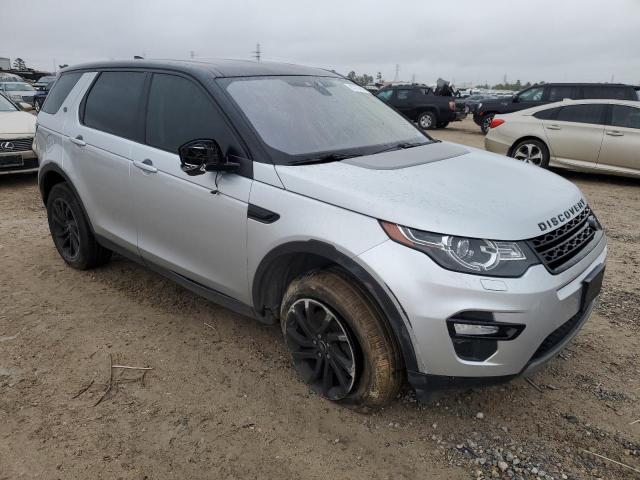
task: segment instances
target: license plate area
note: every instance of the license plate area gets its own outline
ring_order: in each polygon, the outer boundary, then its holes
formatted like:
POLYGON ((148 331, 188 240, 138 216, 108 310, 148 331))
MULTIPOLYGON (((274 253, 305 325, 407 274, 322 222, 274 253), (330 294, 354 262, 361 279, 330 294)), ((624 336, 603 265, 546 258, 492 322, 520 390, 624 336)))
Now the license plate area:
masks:
POLYGON ((21 155, 8 155, 4 156, 0 156, 0 168, 5 167, 15 167, 24 165, 23 159, 21 155))
POLYGON ((581 310, 583 310, 597 297, 601 290, 605 271, 605 265, 601 265, 587 275, 583 281, 582 292, 581 310))

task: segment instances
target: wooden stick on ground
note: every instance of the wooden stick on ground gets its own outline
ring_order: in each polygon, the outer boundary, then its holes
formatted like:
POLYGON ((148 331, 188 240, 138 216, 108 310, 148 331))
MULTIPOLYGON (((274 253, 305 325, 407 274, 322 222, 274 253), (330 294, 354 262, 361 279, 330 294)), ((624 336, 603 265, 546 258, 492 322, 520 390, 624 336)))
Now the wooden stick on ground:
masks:
POLYGON ((640 470, 612 459, 588 450, 582 449, 583 452, 587 453, 608 461, 635 472, 640 474, 640 470))
POLYGON ((106 389, 104 393, 103 394, 94 405, 94 407, 101 403, 102 401, 111 390, 113 386, 113 361, 112 354, 109 354, 109 381, 106 389))
POLYGON ((640 419, 633 421, 629 423, 629 425, 633 425, 637 423, 640 423, 640 419))
POLYGON ((534 381, 527 377, 524 377, 525 381, 526 381, 533 387, 537 390, 542 393, 542 390, 534 381))
POLYGON ((117 368, 122 369, 141 370, 151 370, 154 368, 148 367, 138 367, 122 365, 112 365, 111 367, 112 369, 117 368))
POLYGON ((75 395, 70 398, 73 399, 74 399, 78 397, 87 391, 93 384, 95 380, 95 375, 91 380, 86 386, 81 388, 75 395))

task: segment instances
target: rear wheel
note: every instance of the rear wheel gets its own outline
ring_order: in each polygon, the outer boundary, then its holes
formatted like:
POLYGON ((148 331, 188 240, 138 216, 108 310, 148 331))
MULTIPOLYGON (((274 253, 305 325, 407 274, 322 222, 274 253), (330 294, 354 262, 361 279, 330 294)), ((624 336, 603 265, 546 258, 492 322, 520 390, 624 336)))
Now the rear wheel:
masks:
POLYGON ((48 222, 54 245, 65 262, 74 268, 83 270, 93 268, 108 262, 111 256, 111 251, 98 244, 91 230, 78 201, 74 194, 66 183, 60 183, 53 186, 47 198, 47 208, 48 222))
POLYGON ((417 122, 420 128, 427 130, 435 128, 437 122, 437 118, 433 112, 428 111, 420 114, 417 122))
POLYGON ((534 139, 526 139, 517 143, 511 150, 510 156, 518 160, 544 168, 548 168, 549 158, 549 152, 547 147, 542 141, 534 139))
POLYGON ((281 325, 286 344, 291 353, 293 364, 300 377, 318 394, 330 400, 362 408, 375 408, 383 406, 395 398, 402 384, 402 361, 397 343, 377 308, 359 286, 338 271, 327 270, 313 273, 293 281, 287 290, 281 306, 281 325))

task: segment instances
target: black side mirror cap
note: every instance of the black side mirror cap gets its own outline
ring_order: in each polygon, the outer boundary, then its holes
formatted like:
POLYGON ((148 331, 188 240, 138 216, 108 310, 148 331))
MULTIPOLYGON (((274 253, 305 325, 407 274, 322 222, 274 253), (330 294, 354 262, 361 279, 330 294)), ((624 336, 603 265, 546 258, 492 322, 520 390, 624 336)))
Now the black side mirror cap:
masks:
POLYGON ((226 161, 219 145, 215 140, 209 139, 198 139, 186 143, 180 147, 178 151, 181 164, 181 169, 190 176, 201 175, 207 172, 233 172, 239 170, 239 164, 226 161))

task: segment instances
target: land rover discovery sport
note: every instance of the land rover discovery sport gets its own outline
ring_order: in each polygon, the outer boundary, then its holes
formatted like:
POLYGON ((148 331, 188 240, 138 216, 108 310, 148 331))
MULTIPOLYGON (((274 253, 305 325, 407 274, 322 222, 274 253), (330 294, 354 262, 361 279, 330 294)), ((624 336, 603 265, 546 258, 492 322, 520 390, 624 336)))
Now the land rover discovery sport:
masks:
POLYGON ((63 70, 39 113, 35 147, 40 159, 39 182, 54 245, 65 262, 78 270, 101 266, 115 251, 143 264, 203 296, 267 324, 279 324, 300 378, 327 399, 364 407, 380 407, 394 398, 406 377, 421 398, 444 386, 498 382, 532 371, 558 353, 587 320, 601 287, 607 244, 600 224, 578 188, 555 174, 516 162, 506 162, 498 155, 435 140, 361 87, 333 72, 286 64, 239 61, 196 62, 139 60, 81 65, 63 70))

